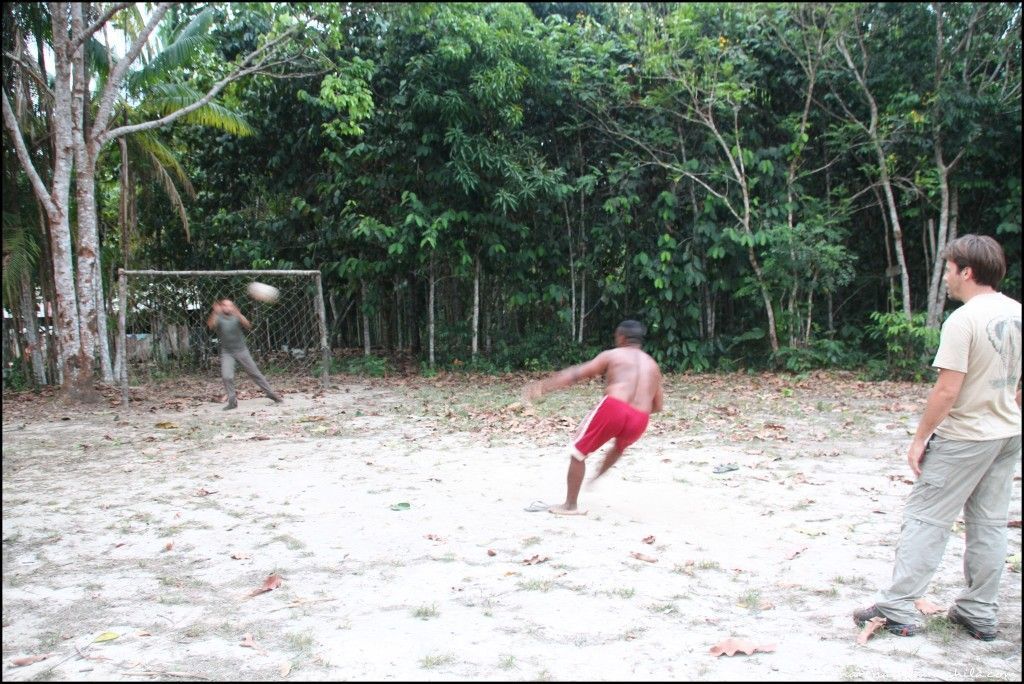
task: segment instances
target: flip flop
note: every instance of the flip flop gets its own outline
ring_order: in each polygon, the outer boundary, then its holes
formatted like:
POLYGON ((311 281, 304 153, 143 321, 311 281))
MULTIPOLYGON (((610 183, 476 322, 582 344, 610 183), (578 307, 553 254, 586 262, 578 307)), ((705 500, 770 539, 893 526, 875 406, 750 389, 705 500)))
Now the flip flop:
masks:
POLYGON ((548 508, 549 513, 557 515, 566 516, 587 516, 588 510, 577 509, 573 511, 568 511, 554 507, 548 508))
POLYGON ((537 512, 547 510, 551 505, 547 504, 540 500, 536 500, 528 506, 524 508, 525 511, 530 512, 537 512))
POLYGON ((738 470, 738 465, 731 463, 726 464, 721 464, 715 467, 713 470, 714 473, 719 474, 728 472, 738 470))

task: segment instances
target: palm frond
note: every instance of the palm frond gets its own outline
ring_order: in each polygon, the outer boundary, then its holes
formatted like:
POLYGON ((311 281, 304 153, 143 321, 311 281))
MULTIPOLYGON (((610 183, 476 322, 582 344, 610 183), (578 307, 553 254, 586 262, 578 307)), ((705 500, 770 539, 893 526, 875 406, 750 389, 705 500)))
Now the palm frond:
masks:
MULTIPOLYGON (((160 83, 151 87, 144 102, 140 104, 139 109, 163 116, 179 110, 197 101, 204 95, 187 84, 173 83, 160 83)), ((216 102, 211 102, 178 120, 185 123, 215 128, 237 136, 249 136, 255 132, 242 115, 216 102)))
POLYGON ((187 242, 190 242, 190 233, 188 220, 185 206, 174 184, 172 177, 153 155, 150 155, 152 159, 152 168, 171 202, 173 207, 177 210, 183 226, 187 242))
POLYGON ((166 146, 159 138, 155 131, 143 131, 127 137, 126 141, 130 150, 136 158, 147 156, 150 161, 155 160, 162 167, 175 177, 190 198, 195 198, 195 191, 185 170, 175 153, 166 146))
POLYGON ((141 69, 132 73, 127 80, 127 85, 132 92, 139 92, 165 80, 174 70, 190 63, 202 48, 212 42, 209 31, 213 21, 213 10, 208 8, 196 16, 184 27, 171 44, 163 49, 141 69))
POLYGON ((102 43, 93 35, 85 42, 85 58, 89 72, 94 74, 100 79, 100 84, 97 88, 97 91, 102 91, 102 82, 105 82, 109 74, 110 65, 113 58, 111 53, 108 47, 102 43))
POLYGON ((3 212, 3 252, 2 287, 6 302, 15 302, 19 300, 21 279, 26 274, 31 275, 37 266, 40 250, 34 230, 21 224, 19 215, 11 212, 3 212))

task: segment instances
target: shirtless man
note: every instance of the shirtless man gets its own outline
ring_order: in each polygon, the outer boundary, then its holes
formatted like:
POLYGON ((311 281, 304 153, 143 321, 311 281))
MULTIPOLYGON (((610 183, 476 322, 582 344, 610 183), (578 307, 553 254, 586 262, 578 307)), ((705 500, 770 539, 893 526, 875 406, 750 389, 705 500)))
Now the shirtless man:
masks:
POLYGON ((594 479, 599 478, 620 458, 627 447, 639 439, 647 427, 650 413, 662 411, 663 403, 662 377, 657 362, 641 349, 645 332, 644 326, 637 321, 625 320, 615 330, 615 348, 602 352, 589 362, 568 368, 527 386, 524 391, 525 398, 532 401, 551 391, 566 387, 581 379, 605 375, 605 397, 579 427, 573 446, 567 478, 567 495, 565 503, 548 509, 551 513, 566 515, 583 515, 587 512, 578 509, 577 499, 585 473, 584 459, 614 437, 614 445, 607 454, 594 479))
POLYGON ((252 325, 229 298, 222 298, 215 301, 208 317, 207 324, 211 330, 216 329, 220 343, 221 375, 227 394, 227 403, 223 410, 232 410, 238 407, 234 383, 234 373, 236 361, 249 374, 266 395, 276 403, 283 401, 280 395, 274 392, 252 358, 245 342, 242 328, 250 329, 252 325))

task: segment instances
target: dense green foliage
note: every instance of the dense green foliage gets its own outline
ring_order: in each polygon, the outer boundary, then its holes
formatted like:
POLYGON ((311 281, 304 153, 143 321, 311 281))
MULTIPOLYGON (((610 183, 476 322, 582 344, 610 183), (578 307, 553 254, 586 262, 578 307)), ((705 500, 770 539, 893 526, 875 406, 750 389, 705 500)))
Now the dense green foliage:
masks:
MULTIPOLYGON (((648 348, 669 370, 859 366, 880 374, 921 377, 937 338, 934 330, 901 315, 893 249, 904 249, 913 311, 926 309, 942 196, 934 159, 941 141, 956 202, 959 231, 994 235, 1005 247, 1011 268, 1002 290, 1020 298, 1021 150, 1019 3, 942 5, 944 52, 937 53, 935 6, 917 3, 854 5, 603 3, 533 3, 299 4, 287 6, 308 28, 325 69, 288 79, 252 78, 233 84, 222 96, 223 121, 239 115, 239 130, 182 121, 161 132, 160 143, 195 188, 195 198, 184 200, 190 235, 158 180, 137 177, 138 227, 129 266, 167 269, 314 268, 322 270, 332 346, 362 347, 368 322, 373 373, 388 372, 384 356, 405 351, 427 367, 432 302, 437 365, 485 370, 539 369, 576 361, 611 343, 611 330, 626 317, 649 325, 648 348), (902 226, 902 241, 895 242, 866 123, 870 106, 855 78, 862 72, 879 109, 877 127, 902 226), (473 359, 474 285, 479 276, 479 354, 473 359), (855 71, 837 48, 849 46, 855 71)), ((227 58, 243 50, 272 19, 260 5, 213 6, 209 45, 227 58)), ((111 154, 100 192, 103 233, 117 240, 119 158, 111 154)), ((147 91, 140 74, 140 108, 173 85, 147 91)), ((188 5, 175 17, 178 32, 200 12, 188 5)))

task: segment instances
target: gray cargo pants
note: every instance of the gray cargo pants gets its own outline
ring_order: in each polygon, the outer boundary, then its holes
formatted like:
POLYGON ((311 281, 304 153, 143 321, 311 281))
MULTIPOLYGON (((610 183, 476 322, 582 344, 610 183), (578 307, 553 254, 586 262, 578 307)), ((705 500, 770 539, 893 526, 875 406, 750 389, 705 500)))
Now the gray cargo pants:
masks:
POLYGON ((998 606, 997 597, 1007 549, 1007 522, 1015 464, 1021 453, 1021 435, 1008 438, 986 441, 959 441, 933 436, 924 457, 921 474, 906 504, 891 586, 880 593, 876 604, 880 612, 893 623, 915 623, 920 616, 913 603, 923 595, 941 560, 954 522, 962 508, 966 532, 964 567, 966 587, 955 601, 958 611, 980 630, 995 632, 998 606))
POLYGON ((231 352, 222 350, 220 358, 221 362, 221 374, 227 394, 228 405, 237 405, 237 398, 234 383, 234 374, 236 360, 243 369, 270 398, 276 401, 280 398, 273 390, 254 362, 248 350, 244 350, 231 352))

